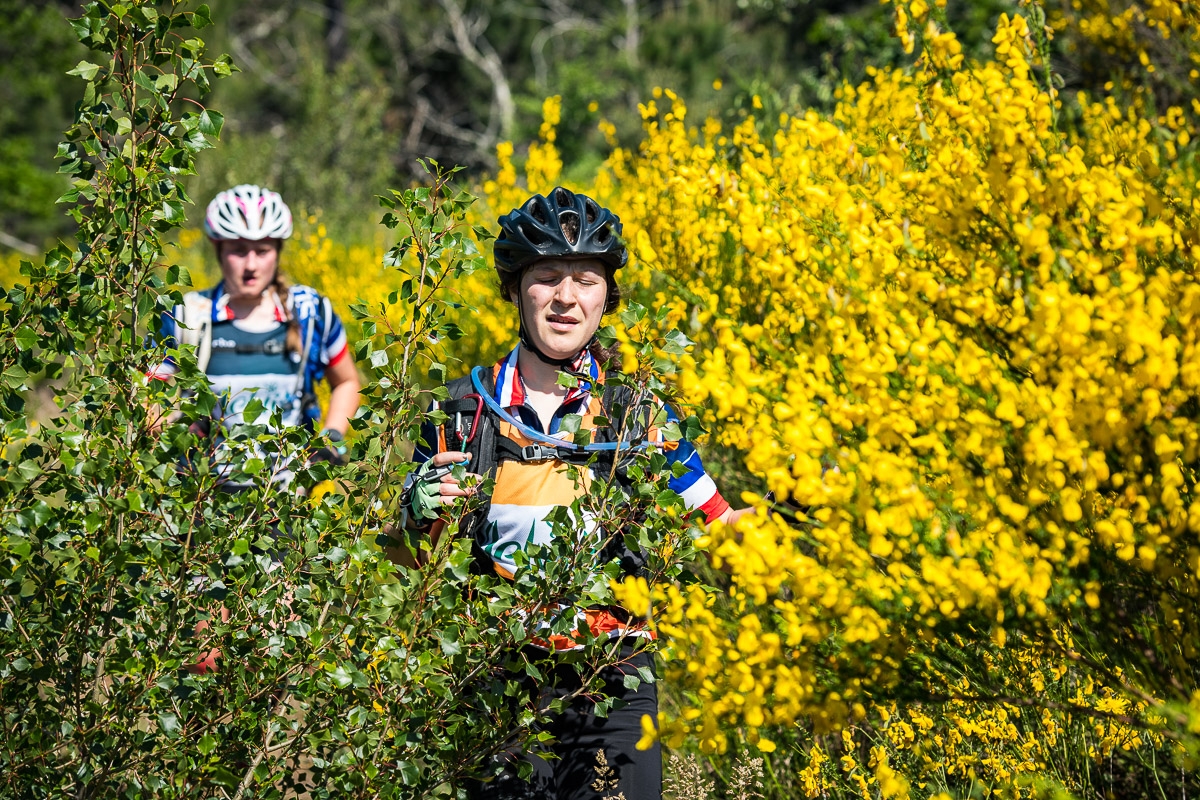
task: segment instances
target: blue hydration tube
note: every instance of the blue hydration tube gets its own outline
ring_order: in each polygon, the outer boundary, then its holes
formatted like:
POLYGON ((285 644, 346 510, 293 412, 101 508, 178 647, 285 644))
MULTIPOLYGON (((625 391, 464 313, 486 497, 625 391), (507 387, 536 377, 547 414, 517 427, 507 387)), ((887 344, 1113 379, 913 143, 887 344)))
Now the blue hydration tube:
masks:
POLYGON ((637 444, 629 444, 618 441, 578 445, 571 441, 552 437, 524 423, 505 410, 495 399, 492 392, 487 390, 483 383, 482 377, 485 367, 476 365, 471 372, 472 386, 488 408, 501 419, 513 426, 524 436, 544 446, 577 453, 606 452, 618 451, 633 452, 648 449, 652 444, 643 440, 637 444))

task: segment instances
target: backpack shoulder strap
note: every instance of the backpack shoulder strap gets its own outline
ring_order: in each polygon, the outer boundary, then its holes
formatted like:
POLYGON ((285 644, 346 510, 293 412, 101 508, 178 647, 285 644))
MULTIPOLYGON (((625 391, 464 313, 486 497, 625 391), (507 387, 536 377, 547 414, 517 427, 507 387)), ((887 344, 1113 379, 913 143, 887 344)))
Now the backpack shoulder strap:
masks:
MULTIPOLYGON (((469 394, 474 394, 474 389, 470 374, 451 381, 445 386, 449 392, 451 400, 459 400, 469 394)), ((488 372, 484 383, 485 389, 494 380, 490 372, 488 372)))
MULTIPOLYGON (((497 426, 494 418, 476 393, 470 374, 446 384, 450 397, 440 404, 440 409, 450 418, 444 424, 451 435, 458 433, 465 442, 462 449, 471 455, 469 470, 486 479, 494 479, 499 462, 497 450, 497 426)), ((478 574, 492 574, 491 559, 483 549, 490 499, 465 518, 460 527, 460 534, 472 540, 472 571, 478 574)), ((491 370, 485 368, 483 377, 484 391, 494 392, 494 378, 491 370)), ((449 435, 446 446, 452 446, 449 435)))
POLYGON ((211 356, 213 298, 203 291, 193 291, 185 294, 183 306, 177 306, 179 345, 190 345, 195 347, 199 371, 205 373, 211 356))
POLYGON ((634 401, 634 393, 630 387, 616 383, 605 383, 601 397, 601 406, 609 424, 598 432, 598 439, 606 441, 616 440, 618 431, 625 442, 638 442, 646 436, 649 426, 649 409, 630 408, 634 401))
MULTIPOLYGON (((466 442, 464 450, 471 454, 471 471, 487 478, 493 477, 498 463, 496 448, 496 421, 478 397, 470 375, 449 382, 446 387, 451 397, 441 403, 441 410, 450 417, 446 424, 450 431, 457 430, 466 442)), ((483 376, 484 389, 489 392, 494 391, 494 378, 490 370, 484 369, 483 376)), ((447 445, 451 444, 448 436, 447 445)))
MULTIPOLYGON (((601 396, 601 406, 609 424, 597 430, 597 439, 610 442, 619 438, 628 445, 643 442, 649 431, 649 422, 653 414, 653 406, 634 407, 636 396, 632 388, 620 382, 606 382, 601 396)), ((609 536, 601 557, 606 561, 617 560, 624 575, 641 576, 645 574, 646 557, 639 549, 630 547, 625 536, 618 532, 609 536)), ((617 483, 628 489, 632 486, 627 470, 633 459, 627 456, 617 461, 615 473, 617 483)))
POLYGON ((319 369, 320 351, 319 342, 314 348, 314 340, 320 308, 324 306, 325 312, 329 312, 328 300, 311 288, 292 286, 288 292, 288 296, 284 301, 287 312, 295 316, 301 328, 301 350, 299 356, 299 367, 297 371, 295 393, 299 400, 306 391, 312 391, 312 387, 309 383, 311 376, 319 369))

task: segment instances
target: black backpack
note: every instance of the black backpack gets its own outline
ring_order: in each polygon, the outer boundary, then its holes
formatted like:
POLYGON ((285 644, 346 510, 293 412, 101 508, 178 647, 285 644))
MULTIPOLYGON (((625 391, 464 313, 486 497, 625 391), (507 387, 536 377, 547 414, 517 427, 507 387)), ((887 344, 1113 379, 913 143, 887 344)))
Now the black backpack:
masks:
MULTIPOLYGON (((482 399, 471 377, 467 375, 446 385, 450 398, 440 403, 440 410, 450 418, 444 423, 447 450, 459 449, 471 455, 470 470, 486 480, 495 478, 500 463, 505 460, 536 461, 555 459, 580 465, 591 462, 597 474, 610 474, 615 453, 583 453, 566 442, 561 449, 539 444, 523 446, 499 434, 496 416, 482 399)), ((649 409, 634 413, 634 420, 629 420, 633 393, 627 385, 605 385, 601 398, 603 413, 610 424, 597 427, 593 435, 596 444, 616 441, 615 431, 623 429, 629 419, 628 441, 643 441, 649 425, 649 409)), ((491 557, 482 549, 486 538, 489 501, 485 501, 461 522, 459 533, 472 539, 473 569, 477 574, 493 574, 491 557)), ((621 531, 609 532, 608 541, 602 554, 604 563, 617 558, 625 574, 638 575, 645 564, 645 557, 627 546, 621 531)), ((491 369, 477 367, 482 390, 494 395, 494 377, 491 369)), ((617 462, 615 473, 618 482, 629 485, 623 462, 617 462)))

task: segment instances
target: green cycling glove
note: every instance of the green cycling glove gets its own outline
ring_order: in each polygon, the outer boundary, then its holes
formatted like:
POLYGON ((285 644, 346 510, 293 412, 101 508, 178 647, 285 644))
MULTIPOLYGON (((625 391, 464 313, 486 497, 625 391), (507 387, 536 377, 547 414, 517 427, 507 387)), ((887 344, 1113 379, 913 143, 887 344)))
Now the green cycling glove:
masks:
POLYGON ((447 470, 433 466, 433 460, 428 460, 415 472, 409 504, 412 517, 419 522, 432 521, 438 517, 441 506, 439 487, 441 478, 447 470))
POLYGON ((434 466, 432 458, 424 463, 411 475, 411 481, 406 488, 402 499, 412 519, 419 523, 430 522, 438 518, 442 504, 439 487, 442 478, 452 471, 453 467, 467 463, 470 456, 464 460, 440 466, 434 466))

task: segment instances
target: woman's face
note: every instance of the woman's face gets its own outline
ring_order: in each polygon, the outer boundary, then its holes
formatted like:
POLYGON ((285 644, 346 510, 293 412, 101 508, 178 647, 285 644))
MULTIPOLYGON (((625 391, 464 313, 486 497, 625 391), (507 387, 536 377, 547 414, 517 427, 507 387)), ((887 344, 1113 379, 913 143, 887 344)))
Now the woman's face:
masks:
POLYGON ((275 239, 257 240, 238 239, 221 241, 216 246, 226 289, 231 299, 248 299, 260 297, 273 280, 278 267, 279 241, 275 239))
POLYGON ((539 261, 525 270, 520 283, 525 327, 534 344, 548 357, 563 359, 573 357, 586 346, 599 327, 606 303, 608 292, 605 268, 598 259, 567 260, 550 258, 539 261))

